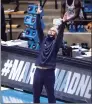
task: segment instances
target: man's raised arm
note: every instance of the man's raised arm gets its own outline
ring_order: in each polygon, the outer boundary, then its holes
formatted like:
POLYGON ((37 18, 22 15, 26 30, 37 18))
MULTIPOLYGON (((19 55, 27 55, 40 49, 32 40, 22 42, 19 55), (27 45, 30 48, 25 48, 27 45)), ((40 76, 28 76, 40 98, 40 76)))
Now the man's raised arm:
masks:
POLYGON ((56 40, 56 50, 58 51, 61 46, 63 39, 64 32, 65 26, 65 22, 61 22, 63 23, 59 26, 59 30, 56 40))
POLYGON ((37 25, 36 23, 37 27, 36 25, 38 33, 40 41, 40 45, 41 44, 44 36, 43 30, 41 26, 41 20, 40 13, 43 11, 40 10, 40 6, 38 4, 37 17, 37 21, 36 19, 37 23, 37 25))

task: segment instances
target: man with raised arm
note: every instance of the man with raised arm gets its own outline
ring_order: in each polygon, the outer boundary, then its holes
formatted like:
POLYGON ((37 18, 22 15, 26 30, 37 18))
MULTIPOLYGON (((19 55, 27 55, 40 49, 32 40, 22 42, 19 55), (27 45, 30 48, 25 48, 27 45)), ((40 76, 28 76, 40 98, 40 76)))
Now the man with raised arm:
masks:
POLYGON ((40 40, 40 49, 39 54, 36 61, 36 70, 34 75, 33 88, 33 97, 34 103, 40 103, 40 97, 43 87, 44 84, 47 94, 48 98, 48 102, 51 103, 56 103, 56 100, 54 94, 54 90, 55 78, 55 74, 54 70, 55 72, 56 62, 57 54, 58 52, 63 39, 63 36, 65 25, 66 16, 65 15, 62 21, 60 26, 56 27, 55 26, 49 29, 48 33, 45 37, 43 31, 41 27, 40 15, 41 11, 39 5, 38 7, 37 14, 38 12, 37 19, 37 28, 40 40))

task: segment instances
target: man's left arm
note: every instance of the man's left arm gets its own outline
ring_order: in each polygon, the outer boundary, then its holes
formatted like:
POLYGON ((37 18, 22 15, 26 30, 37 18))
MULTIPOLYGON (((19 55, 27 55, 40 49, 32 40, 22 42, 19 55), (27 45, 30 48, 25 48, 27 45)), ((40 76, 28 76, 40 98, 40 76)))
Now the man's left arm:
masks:
POLYGON ((61 46, 63 40, 64 30, 65 26, 65 22, 61 22, 63 23, 59 26, 59 30, 56 40, 56 46, 57 52, 61 46))

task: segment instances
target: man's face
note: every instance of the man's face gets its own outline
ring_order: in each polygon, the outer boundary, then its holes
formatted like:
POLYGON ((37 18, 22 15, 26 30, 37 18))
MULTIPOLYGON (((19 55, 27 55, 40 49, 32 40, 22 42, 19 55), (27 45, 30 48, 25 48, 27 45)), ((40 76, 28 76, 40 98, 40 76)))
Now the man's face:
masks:
POLYGON ((48 31, 48 34, 52 36, 56 36, 56 34, 57 34, 55 30, 51 29, 48 31))

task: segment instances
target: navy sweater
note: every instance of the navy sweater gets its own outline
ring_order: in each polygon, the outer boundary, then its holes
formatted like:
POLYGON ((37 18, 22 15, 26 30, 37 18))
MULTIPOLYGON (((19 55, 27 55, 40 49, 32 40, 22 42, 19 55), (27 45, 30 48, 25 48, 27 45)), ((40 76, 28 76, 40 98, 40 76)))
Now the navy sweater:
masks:
POLYGON ((57 36, 57 38, 51 37, 48 35, 47 34, 44 38, 44 34, 42 28, 41 29, 40 15, 38 15, 37 18, 37 28, 39 36, 40 41, 41 45, 40 43, 41 46, 39 52, 40 50, 38 57, 36 61, 36 66, 47 67, 45 68, 51 69, 55 69, 56 64, 56 60, 57 54, 61 45, 63 39, 63 35, 65 24, 66 23, 62 23, 59 28, 59 32, 57 36))

